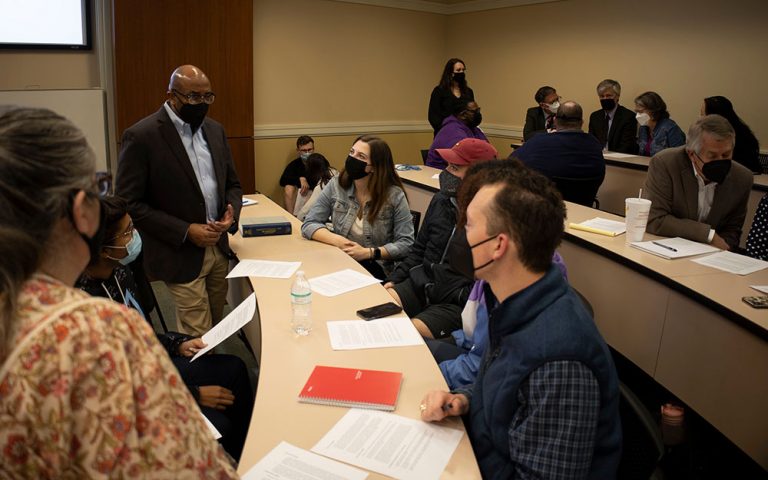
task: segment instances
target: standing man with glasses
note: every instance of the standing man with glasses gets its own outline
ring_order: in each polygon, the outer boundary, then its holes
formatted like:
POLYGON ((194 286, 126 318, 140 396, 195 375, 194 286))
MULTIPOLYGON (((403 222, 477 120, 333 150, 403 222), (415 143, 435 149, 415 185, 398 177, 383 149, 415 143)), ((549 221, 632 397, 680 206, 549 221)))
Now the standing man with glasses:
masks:
POLYGON ((647 227, 649 233, 671 237, 677 236, 703 243, 709 243, 720 249, 731 250, 738 247, 747 210, 747 205, 754 177, 750 170, 732 160, 735 138, 734 129, 726 119, 718 115, 708 115, 696 121, 689 129, 687 145, 663 150, 651 159, 643 193, 644 197, 652 201, 647 227))
POLYGON ((206 116, 209 106, 216 99, 208 78, 197 66, 183 65, 172 72, 165 103, 159 110, 127 129, 123 135, 116 182, 116 193, 128 201, 130 214, 143 239, 145 271, 152 280, 164 280, 174 298, 179 332, 200 336, 221 319, 227 291, 226 274, 231 253, 226 232, 236 230, 241 206, 242 192, 222 125, 206 116))

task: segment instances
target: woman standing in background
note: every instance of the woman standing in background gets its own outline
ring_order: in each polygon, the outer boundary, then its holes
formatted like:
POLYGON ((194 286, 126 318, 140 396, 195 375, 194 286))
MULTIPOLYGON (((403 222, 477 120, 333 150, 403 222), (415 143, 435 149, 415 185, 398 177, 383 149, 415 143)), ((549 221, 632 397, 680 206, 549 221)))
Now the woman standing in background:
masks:
POLYGON ((444 119, 453 113, 455 103, 460 100, 466 102, 474 100, 474 94, 472 90, 468 85, 466 79, 466 67, 464 62, 460 59, 456 58, 451 58, 445 65, 439 84, 433 89, 430 100, 428 111, 428 119, 433 129, 435 136, 440 129, 444 119))

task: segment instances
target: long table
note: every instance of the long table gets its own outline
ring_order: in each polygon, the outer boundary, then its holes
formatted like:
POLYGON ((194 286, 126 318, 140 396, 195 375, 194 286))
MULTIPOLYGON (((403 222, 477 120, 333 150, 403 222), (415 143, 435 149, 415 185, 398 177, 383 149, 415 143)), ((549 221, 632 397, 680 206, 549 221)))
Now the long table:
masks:
MULTIPOLYGON (((733 275, 703 266, 686 259, 667 260, 628 246, 623 236, 613 238, 567 228, 559 250, 568 267, 569 281, 592 303, 598 328, 608 343, 692 408, 762 466, 768 470, 768 409, 763 402, 768 396, 768 310, 753 309, 741 301, 741 297, 758 294, 750 285, 768 285, 768 269, 745 276, 733 275)), ((438 182, 432 177, 438 170, 423 166, 421 171, 400 171, 413 210, 425 212, 428 204, 423 201, 438 189, 438 182)), ((567 202, 568 222, 578 223, 597 216, 624 221, 620 216, 567 202)), ((646 234, 646 239, 659 238, 646 234)))
MULTIPOLYGON (((434 389, 447 389, 444 379, 426 346, 345 351, 332 351, 325 322, 332 320, 356 319, 355 310, 390 301, 392 297, 378 284, 335 297, 313 294, 312 303, 313 330, 309 336, 297 337, 290 329, 291 310, 289 292, 293 279, 268 279, 251 277, 248 286, 256 293, 258 308, 256 318, 245 327, 245 333, 260 362, 260 378, 250 428, 238 470, 241 476, 282 440, 308 450, 323 437, 346 412, 346 408, 299 403, 296 397, 316 364, 403 372, 403 384, 394 414, 420 419, 419 404, 425 393, 434 389)), ((348 268, 365 273, 359 264, 337 248, 302 238, 300 232, 301 223, 264 195, 253 195, 259 205, 244 207, 240 217, 283 216, 292 222, 292 235, 243 239, 238 233, 232 239, 231 244, 238 257, 277 261, 299 261, 308 278, 348 268)), ((441 477, 447 479, 477 479, 480 475, 468 437, 464 435, 441 477)), ((456 418, 445 423, 448 427, 463 430, 462 422, 456 418)), ((387 478, 371 471, 369 478, 387 478)))

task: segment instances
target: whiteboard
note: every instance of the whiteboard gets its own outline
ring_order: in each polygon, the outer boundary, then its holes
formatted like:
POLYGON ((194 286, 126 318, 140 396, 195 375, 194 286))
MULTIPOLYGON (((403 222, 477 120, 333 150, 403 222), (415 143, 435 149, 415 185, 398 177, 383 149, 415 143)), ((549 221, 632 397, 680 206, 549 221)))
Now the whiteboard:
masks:
POLYGON ((0 91, 0 105, 11 105, 46 108, 50 109, 67 118, 83 131, 89 144, 96 154, 96 171, 108 171, 107 136, 107 127, 104 90, 100 89, 78 89, 76 90, 26 90, 0 91))

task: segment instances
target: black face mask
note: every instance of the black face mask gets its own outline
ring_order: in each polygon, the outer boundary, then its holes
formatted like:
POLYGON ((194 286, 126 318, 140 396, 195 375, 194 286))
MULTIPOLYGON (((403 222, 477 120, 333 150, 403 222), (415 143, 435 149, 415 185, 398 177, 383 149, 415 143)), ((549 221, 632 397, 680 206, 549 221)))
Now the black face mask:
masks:
POLYGON ((192 131, 195 132, 199 129, 203 122, 208 111, 209 105, 205 103, 201 103, 196 105, 188 104, 183 104, 178 112, 180 118, 191 126, 192 131))
POLYGON ((601 99, 600 102, 602 109, 608 112, 612 111, 616 106, 616 100, 614 99, 601 99))
POLYGON ((701 171, 707 180, 720 184, 723 182, 731 169, 732 161, 728 159, 721 160, 714 160, 703 164, 701 171))
POLYGON ((439 175, 438 180, 439 178, 440 191, 450 196, 456 196, 456 193, 461 183, 461 178, 458 177, 450 173, 446 170, 442 170, 439 175))
MULTIPOLYGON (((96 231, 92 237, 89 237, 83 233, 78 231, 79 234, 88 246, 90 256, 89 265, 93 265, 99 261, 99 254, 102 248, 103 243, 106 230, 106 225, 105 216, 106 214, 104 206, 101 202, 101 198, 97 197, 99 202, 99 225, 96 231)), ((71 205, 70 206, 70 216, 73 226, 76 226, 71 205)), ((74 194, 71 199, 74 200, 74 194)))
POLYGON ((481 112, 477 111, 475 111, 472 115, 472 116, 467 123, 467 125, 471 128, 475 128, 479 126, 482 121, 482 116, 481 112))
POLYGON ((365 171, 367 163, 361 160, 355 158, 351 156, 348 156, 345 162, 345 170, 348 176, 353 180, 358 180, 365 177, 370 174, 365 171))
POLYGON ((475 272, 491 264, 494 260, 492 259, 480 266, 475 268, 472 257, 472 249, 487 242, 496 238, 496 236, 492 236, 473 245, 469 245, 466 235, 466 230, 457 228, 453 237, 448 246, 448 262, 452 269, 463 276, 468 279, 475 280, 475 272))
POLYGON ((465 72, 457 72, 453 73, 453 80, 459 83, 464 83, 466 80, 465 76, 465 72))

